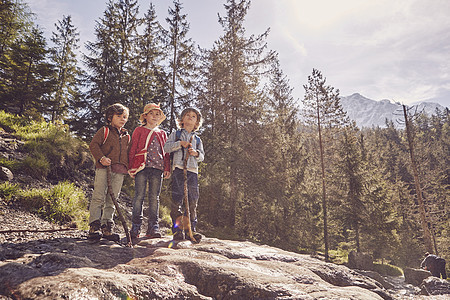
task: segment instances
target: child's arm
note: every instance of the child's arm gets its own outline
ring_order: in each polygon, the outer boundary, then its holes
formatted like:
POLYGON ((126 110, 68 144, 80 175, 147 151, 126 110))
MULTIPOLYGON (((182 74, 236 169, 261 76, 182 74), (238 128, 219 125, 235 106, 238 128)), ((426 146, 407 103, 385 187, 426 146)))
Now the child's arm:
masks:
POLYGON ((162 131, 162 135, 163 151, 164 170, 163 174, 165 179, 166 178, 170 178, 171 174, 171 171, 170 154, 164 150, 164 146, 167 141, 167 135, 165 131, 162 131))
POLYGON ((138 144, 140 137, 140 132, 138 129, 139 127, 135 129, 132 135, 130 148, 129 149, 128 157, 129 159, 129 166, 130 168, 133 164, 132 163, 138 150, 138 144))
POLYGON ((199 154, 196 158, 198 162, 202 162, 204 159, 205 152, 204 151, 203 144, 201 138, 199 138, 199 145, 197 145, 197 150, 199 153, 199 154))
POLYGON ((89 146, 90 151, 93 156, 95 161, 105 166, 107 165, 105 154, 103 152, 101 148, 102 143, 103 145, 104 133, 104 128, 100 129, 100 131, 99 129, 93 137, 89 146))
POLYGON ((176 141, 176 130, 169 135, 169 137, 164 145, 164 147, 163 148, 166 153, 170 153, 178 150, 181 149, 181 141, 176 141))
POLYGON ((200 138, 198 138, 198 142, 200 142, 196 145, 195 146, 196 149, 190 148, 189 150, 189 154, 193 156, 198 161, 196 162, 200 162, 204 160, 204 151, 202 142, 200 138))

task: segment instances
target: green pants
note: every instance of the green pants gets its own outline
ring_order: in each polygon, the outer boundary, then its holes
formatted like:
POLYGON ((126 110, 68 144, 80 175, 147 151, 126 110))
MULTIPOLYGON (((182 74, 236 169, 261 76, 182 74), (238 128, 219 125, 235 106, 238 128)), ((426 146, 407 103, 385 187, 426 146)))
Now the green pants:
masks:
MULTIPOLYGON (((89 224, 97 220, 100 220, 102 225, 108 222, 113 222, 113 218, 115 210, 115 206, 110 196, 107 192, 108 187, 107 180, 107 168, 103 169, 96 169, 95 173, 94 188, 91 201, 89 208, 89 224)), ((111 184, 113 192, 117 199, 120 193, 124 178, 124 174, 120 174, 111 172, 111 184)))

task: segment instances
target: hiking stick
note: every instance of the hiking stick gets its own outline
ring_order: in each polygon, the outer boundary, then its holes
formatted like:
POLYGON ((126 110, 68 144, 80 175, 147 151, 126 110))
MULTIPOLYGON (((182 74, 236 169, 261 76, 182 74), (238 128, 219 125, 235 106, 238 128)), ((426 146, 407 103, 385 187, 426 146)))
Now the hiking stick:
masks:
POLYGON ((127 240, 127 245, 125 246, 132 247, 132 243, 131 236, 129 232, 128 227, 121 211, 121 209, 114 194, 112 189, 111 178, 111 166, 107 166, 107 176, 108 192, 116 208, 117 213, 120 220, 124 228, 127 240))
MULTIPOLYGON (((187 163, 189 156, 189 152, 187 148, 186 155, 183 165, 184 185, 184 202, 186 213, 187 221, 188 233, 191 241, 195 243, 199 243, 198 242, 194 237, 192 232, 190 216, 190 210, 188 196, 187 175, 187 163)), ((193 138, 193 136, 191 136, 189 143, 191 143, 193 138)), ((183 224, 185 223, 184 221, 183 224)))

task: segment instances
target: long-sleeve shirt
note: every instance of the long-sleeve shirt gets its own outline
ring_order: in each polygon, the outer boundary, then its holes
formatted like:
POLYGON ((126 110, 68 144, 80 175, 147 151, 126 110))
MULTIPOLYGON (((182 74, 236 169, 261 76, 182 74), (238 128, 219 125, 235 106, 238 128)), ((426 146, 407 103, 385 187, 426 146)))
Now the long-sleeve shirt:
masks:
POLYGON ((108 125, 109 133, 105 140, 105 127, 103 127, 96 132, 91 141, 89 146, 91 154, 92 154, 96 163, 96 168, 106 168, 99 161, 103 156, 108 157, 111 161, 111 165, 116 164, 123 164, 128 169, 128 149, 131 139, 126 129, 122 128, 120 132, 117 128, 108 125))
MULTIPOLYGON (((183 169, 184 159, 186 155, 188 150, 182 147, 180 141, 186 141, 190 141, 191 137, 195 135, 195 132, 189 132, 184 129, 181 129, 180 139, 177 142, 176 131, 172 132, 169 137, 164 146, 164 151, 169 153, 173 153, 173 169, 178 168, 183 169)), ((192 138, 191 144, 193 149, 197 151, 199 155, 195 157, 190 155, 187 162, 187 170, 191 172, 198 173, 198 163, 204 161, 204 151, 202 142, 200 138, 192 138)))
POLYGON ((155 136, 161 148, 162 153, 164 161, 164 171, 170 171, 170 159, 169 154, 165 152, 163 146, 166 142, 167 138, 166 132, 156 127, 153 131, 142 126, 136 128, 133 133, 132 137, 132 141, 129 152, 129 173, 132 177, 138 172, 144 168, 147 159, 148 149, 149 144, 146 142, 150 143, 155 136))

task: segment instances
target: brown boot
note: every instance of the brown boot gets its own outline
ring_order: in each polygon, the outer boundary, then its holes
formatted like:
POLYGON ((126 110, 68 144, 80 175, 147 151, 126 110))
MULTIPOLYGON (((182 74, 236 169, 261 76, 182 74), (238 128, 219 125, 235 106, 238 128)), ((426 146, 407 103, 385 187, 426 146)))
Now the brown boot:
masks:
POLYGON ((101 221, 97 220, 90 223, 90 227, 87 240, 88 239, 90 241, 98 241, 101 239, 102 235, 100 231, 100 222, 101 221))
POLYGON ((104 238, 110 241, 118 242, 120 239, 120 235, 112 232, 113 223, 111 222, 107 222, 107 224, 103 224, 101 227, 102 233, 104 238))

